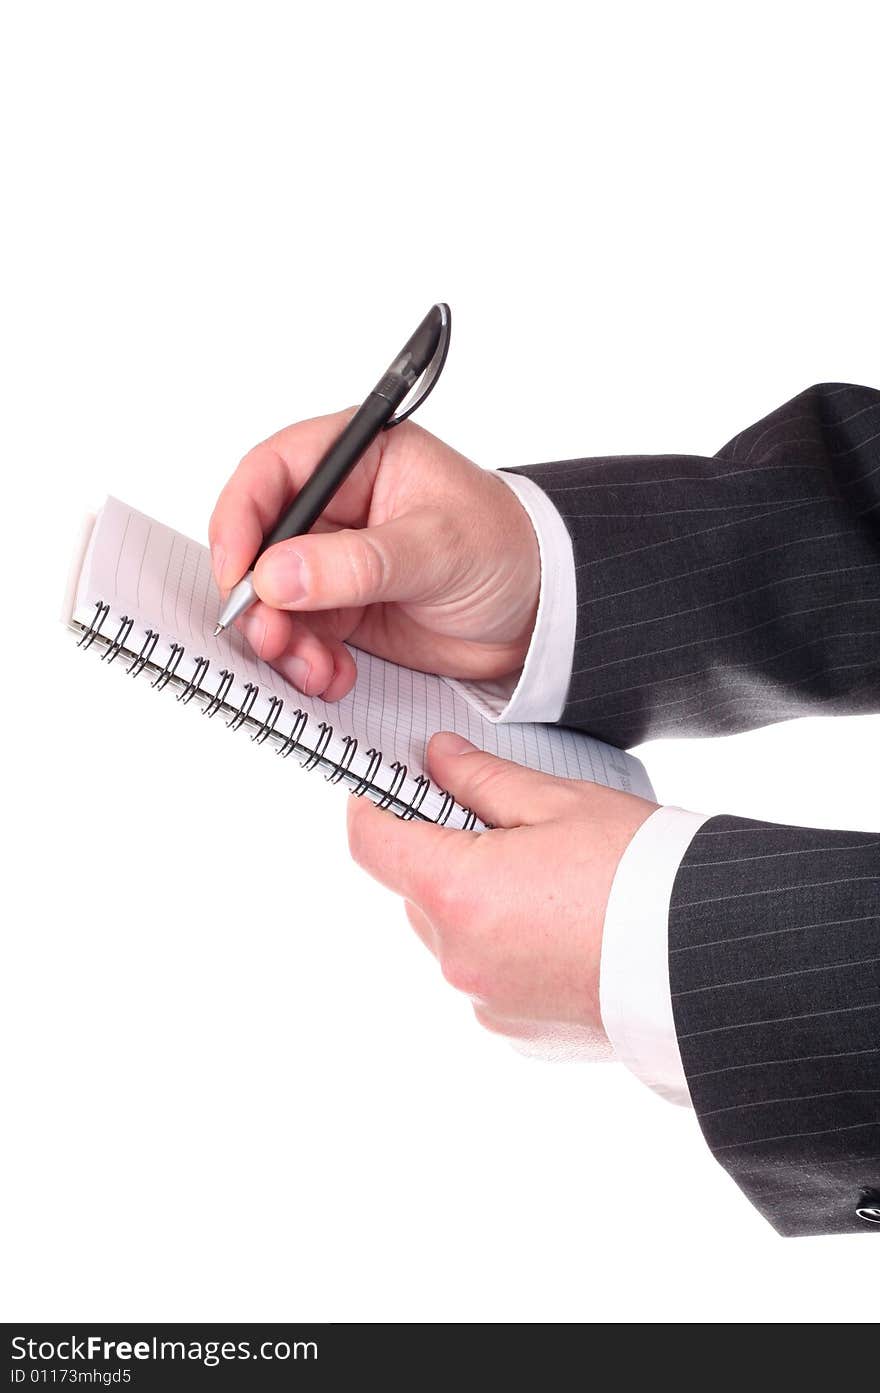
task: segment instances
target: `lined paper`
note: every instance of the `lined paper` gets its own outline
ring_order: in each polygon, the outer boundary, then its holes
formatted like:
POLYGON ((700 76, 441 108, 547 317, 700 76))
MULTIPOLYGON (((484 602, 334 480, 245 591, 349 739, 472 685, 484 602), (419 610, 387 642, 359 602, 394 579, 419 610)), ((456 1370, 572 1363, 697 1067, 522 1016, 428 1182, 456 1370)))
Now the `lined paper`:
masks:
MULTIPOLYGON (((249 649, 235 628, 213 637, 222 600, 212 578, 209 549, 110 497, 96 520, 77 586, 73 619, 90 625, 100 601, 110 606, 101 634, 113 638, 124 616, 134 621, 126 647, 139 652, 147 630, 159 633, 152 661, 165 664, 175 643, 184 648, 176 674, 188 679, 199 657, 210 662, 200 688, 213 694, 224 669, 236 674, 226 701, 236 707, 245 699, 247 682, 260 688, 250 714, 262 721, 274 696, 284 702, 275 730, 286 736, 298 709, 309 715, 304 745, 314 745, 321 722, 334 728, 326 753, 334 760, 342 757, 346 735, 358 741, 350 769, 359 776, 367 770, 369 749, 383 751, 382 787, 388 787, 393 760, 406 765, 408 775, 402 791, 407 800, 415 794, 415 780, 425 772, 426 745, 437 730, 454 730, 491 753, 546 772, 652 796, 650 784, 639 760, 573 730, 530 724, 493 724, 441 677, 410 670, 352 648, 359 674, 353 692, 332 705, 303 695, 249 649)), ((432 786, 420 807, 427 816, 436 817, 444 803, 441 793, 432 786)), ((457 808, 448 825, 461 825, 462 813, 457 808)))

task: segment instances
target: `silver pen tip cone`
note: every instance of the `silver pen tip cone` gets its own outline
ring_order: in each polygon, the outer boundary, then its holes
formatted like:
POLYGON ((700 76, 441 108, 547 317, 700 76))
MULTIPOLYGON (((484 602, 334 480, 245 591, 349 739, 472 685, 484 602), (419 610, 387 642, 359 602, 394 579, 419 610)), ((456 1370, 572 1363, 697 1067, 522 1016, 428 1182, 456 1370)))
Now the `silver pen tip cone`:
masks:
POLYGON ((220 635, 224 630, 225 626, 219 622, 215 627, 214 634, 215 637, 220 635))

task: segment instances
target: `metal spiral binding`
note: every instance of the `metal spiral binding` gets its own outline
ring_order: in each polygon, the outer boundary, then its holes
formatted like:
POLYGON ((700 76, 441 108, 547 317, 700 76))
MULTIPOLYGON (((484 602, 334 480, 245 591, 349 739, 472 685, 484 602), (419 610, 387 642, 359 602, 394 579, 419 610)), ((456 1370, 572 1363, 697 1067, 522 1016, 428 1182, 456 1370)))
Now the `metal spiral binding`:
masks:
POLYGON ((314 748, 301 764, 302 768, 308 770, 314 769, 324 757, 334 732, 334 727, 328 723, 322 721, 319 725, 319 736, 314 748))
POLYGON ((212 719, 223 706, 234 680, 234 674, 225 668, 220 671, 220 681, 216 693, 202 710, 202 715, 212 719))
POLYGON ((353 797, 362 797, 368 787, 375 785, 375 778, 383 762, 382 751, 372 748, 367 751, 366 757, 368 762, 366 771, 351 792, 353 797))
POLYGON ((226 722, 227 728, 234 730, 240 729, 250 715, 259 691, 258 685, 249 682, 245 684, 243 699, 238 709, 232 717, 226 722))
POLYGON ((343 739, 343 752, 335 767, 325 778, 327 782, 338 783, 349 769, 359 743, 355 737, 348 735, 343 739))
POLYGON ((203 680, 207 674, 211 661, 203 657, 198 657, 195 661, 194 670, 188 682, 181 692, 177 694, 176 700, 184 705, 188 704, 199 689, 203 680))
POLYGON ((96 613, 88 627, 84 632, 77 645, 85 650, 89 648, 98 636, 109 612, 109 605, 99 601, 96 605, 96 613))
POLYGON ((164 667, 150 685, 154 688, 162 691, 175 674, 185 650, 183 646, 173 642, 164 667))
MULTIPOLYGON (((127 615, 121 616, 114 638, 102 632, 110 611, 109 604, 98 600, 91 622, 84 627, 77 646, 85 651, 98 640, 105 647, 100 657, 110 666, 122 652, 130 661, 126 673, 136 678, 149 667, 152 674, 151 687, 162 692, 170 683, 179 688, 175 699, 184 706, 197 696, 204 702, 201 713, 211 719, 221 711, 227 714, 226 727, 236 731, 246 724, 257 727, 250 736, 253 743, 262 745, 272 737, 276 754, 284 758, 299 750, 306 756, 299 762, 307 771, 322 765, 330 767, 325 777, 328 783, 351 782, 351 795, 358 798, 369 792, 380 809, 395 808, 396 815, 404 821, 419 817, 445 826, 457 804, 451 793, 441 789, 442 803, 435 820, 420 812, 432 785, 424 773, 415 778, 411 796, 405 801, 402 791, 407 778, 407 765, 397 760, 390 765, 391 781, 385 790, 377 783, 385 764, 382 751, 372 747, 365 752, 366 768, 358 777, 352 767, 359 748, 356 736, 343 736, 341 753, 335 761, 327 755, 335 731, 332 723, 320 722, 314 744, 305 742, 310 716, 299 708, 293 712, 291 730, 284 736, 277 726, 285 704, 283 698, 268 693, 269 706, 261 720, 252 713, 261 688, 255 683, 246 682, 242 699, 236 709, 227 702, 235 680, 235 672, 221 668, 213 694, 205 685, 211 662, 204 656, 193 658, 193 670, 187 679, 180 673, 186 646, 173 641, 163 666, 153 659, 161 634, 147 628, 139 650, 128 646, 135 620, 127 615)), ((477 820, 473 810, 464 809, 464 830, 473 830, 477 820)))
POLYGON ((410 820, 416 816, 430 786, 430 780, 424 775, 419 775, 416 780, 413 795, 405 809, 399 815, 402 820, 410 820))
POLYGON ((270 705, 268 711, 256 733, 251 736, 252 743, 263 744, 274 731, 279 716, 283 708, 284 702, 282 698, 272 695, 270 699, 270 705))
POLYGON ((394 776, 388 789, 375 805, 381 809, 387 809, 396 800, 405 780, 407 772, 407 766, 395 760, 391 766, 394 776))
POLYGON ((283 745, 276 749, 276 755, 286 758, 297 748, 308 723, 308 715, 298 708, 294 713, 294 724, 283 745))
POLYGON ((125 645, 135 621, 127 616, 123 616, 116 637, 102 655, 101 660, 111 664, 125 645))
POLYGON ((127 670, 128 675, 136 677, 142 672, 151 659, 159 638, 158 633, 148 628, 141 650, 127 670))

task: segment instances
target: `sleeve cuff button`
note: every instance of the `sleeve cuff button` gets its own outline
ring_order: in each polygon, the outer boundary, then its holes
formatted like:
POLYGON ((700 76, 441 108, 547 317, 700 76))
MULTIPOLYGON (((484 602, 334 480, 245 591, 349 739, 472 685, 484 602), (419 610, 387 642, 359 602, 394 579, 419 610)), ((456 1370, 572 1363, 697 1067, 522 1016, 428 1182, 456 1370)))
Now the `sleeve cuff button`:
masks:
POLYGON ((856 1216, 864 1222, 880 1226, 880 1190, 867 1190, 862 1192, 860 1205, 856 1210, 856 1216))

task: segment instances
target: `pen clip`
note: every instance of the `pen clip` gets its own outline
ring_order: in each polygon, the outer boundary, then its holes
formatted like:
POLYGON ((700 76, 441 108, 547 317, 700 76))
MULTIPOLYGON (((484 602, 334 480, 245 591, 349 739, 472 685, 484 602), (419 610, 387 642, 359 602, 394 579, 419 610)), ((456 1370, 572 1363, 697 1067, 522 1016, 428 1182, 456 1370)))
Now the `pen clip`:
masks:
POLYGON ((449 347, 451 327, 451 314, 448 304, 438 303, 436 307, 440 316, 440 330, 437 346, 431 359, 421 375, 413 385, 414 396, 409 401, 405 399, 401 407, 385 425, 386 430, 406 420, 424 401, 433 389, 444 367, 449 347))

